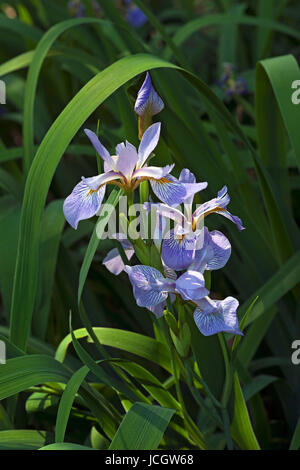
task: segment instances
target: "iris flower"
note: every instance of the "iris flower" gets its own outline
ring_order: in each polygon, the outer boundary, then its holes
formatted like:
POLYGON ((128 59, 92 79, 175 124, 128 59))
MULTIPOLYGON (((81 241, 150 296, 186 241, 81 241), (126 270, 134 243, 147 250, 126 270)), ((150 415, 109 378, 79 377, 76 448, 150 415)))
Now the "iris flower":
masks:
POLYGON ((187 170, 182 170, 179 181, 186 185, 186 189, 189 185, 191 190, 187 190, 187 195, 184 201, 185 213, 178 209, 162 203, 153 204, 159 214, 175 221, 175 228, 169 231, 162 244, 162 258, 166 265, 175 270, 182 270, 187 268, 197 261, 199 266, 196 268, 201 270, 206 269, 201 263, 201 258, 205 256, 206 261, 210 251, 212 260, 215 258, 213 252, 223 259, 217 265, 222 268, 225 265, 230 255, 230 244, 226 237, 220 232, 215 232, 211 234, 203 228, 203 222, 205 217, 212 213, 217 213, 222 215, 236 224, 239 230, 244 230, 242 222, 238 217, 233 215, 226 209, 230 201, 226 186, 219 192, 217 197, 198 206, 194 212, 192 211, 193 195, 206 187, 205 183, 196 183, 194 175, 187 170), (203 247, 207 254, 201 251, 203 247))
POLYGON ((194 320, 198 328, 203 335, 208 336, 221 332, 226 332, 240 335, 244 335, 238 327, 238 321, 236 313, 239 304, 238 300, 232 297, 228 297, 223 300, 213 300, 207 297, 206 297, 196 302, 197 308, 194 312, 194 320))
POLYGON ((178 204, 186 197, 186 188, 180 181, 169 175, 175 164, 162 167, 147 166, 147 160, 159 142, 161 123, 155 123, 149 127, 144 134, 139 146, 138 150, 129 142, 118 144, 116 148, 116 155, 113 157, 101 143, 95 133, 87 129, 85 131, 92 144, 100 156, 104 161, 104 173, 94 177, 86 178, 82 177, 82 181, 76 185, 72 192, 66 199, 64 203, 64 212, 66 219, 72 227, 76 229, 80 220, 88 219, 96 214, 100 209, 105 193, 106 184, 113 184, 122 188, 126 191, 134 191, 142 181, 149 180, 152 187, 153 191, 159 199, 167 204, 178 204))
POLYGON ((177 280, 169 277, 164 277, 162 273, 153 267, 141 265, 137 265, 135 266, 126 266, 125 269, 133 287, 133 291, 138 305, 142 307, 154 307, 163 303, 167 298, 170 293, 175 294, 180 294, 184 300, 198 300, 204 297, 209 293, 205 286, 204 276, 201 273, 193 271, 189 271, 181 275, 177 280))

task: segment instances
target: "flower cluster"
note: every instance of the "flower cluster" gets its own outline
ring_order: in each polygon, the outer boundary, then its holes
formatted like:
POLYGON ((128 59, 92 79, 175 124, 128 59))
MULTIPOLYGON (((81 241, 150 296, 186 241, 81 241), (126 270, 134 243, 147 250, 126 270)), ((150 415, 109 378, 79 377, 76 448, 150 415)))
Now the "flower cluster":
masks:
POLYGON ((221 215, 235 224, 240 231, 244 229, 240 218, 230 213, 227 208, 230 201, 226 185, 221 189, 215 198, 194 207, 194 195, 207 188, 207 182, 197 182, 195 176, 187 168, 181 171, 179 178, 171 175, 174 165, 169 165, 164 167, 148 166, 149 160, 159 141, 161 128, 161 123, 152 123, 152 117, 165 107, 153 86, 148 72, 146 78, 138 94, 135 107, 139 120, 140 143, 138 149, 127 141, 117 145, 115 155, 111 155, 93 131, 86 129, 85 133, 104 162, 104 173, 87 179, 84 176, 64 202, 64 214, 70 225, 76 229, 80 220, 92 217, 100 211, 107 184, 120 186, 128 194, 132 194, 141 183, 148 181, 154 194, 159 201, 155 202, 151 200, 144 203, 144 209, 146 214, 154 210, 157 224, 158 241, 155 245, 159 252, 159 263, 151 266, 145 263, 133 266, 127 264, 137 252, 135 242, 129 239, 123 233, 114 235, 114 239, 119 241, 122 246, 123 254, 116 248, 110 251, 102 263, 116 275, 124 271, 128 274, 137 303, 140 307, 146 307, 158 317, 162 316, 169 302, 179 301, 187 303, 194 308, 194 321, 202 334, 208 336, 222 331, 240 335, 236 313, 239 303, 234 297, 228 297, 223 300, 213 300, 205 283, 205 272, 217 270, 225 266, 231 255, 231 245, 226 236, 219 231, 209 231, 204 224, 207 216, 213 213, 221 215), (166 228, 167 222, 172 223, 172 228, 166 228))

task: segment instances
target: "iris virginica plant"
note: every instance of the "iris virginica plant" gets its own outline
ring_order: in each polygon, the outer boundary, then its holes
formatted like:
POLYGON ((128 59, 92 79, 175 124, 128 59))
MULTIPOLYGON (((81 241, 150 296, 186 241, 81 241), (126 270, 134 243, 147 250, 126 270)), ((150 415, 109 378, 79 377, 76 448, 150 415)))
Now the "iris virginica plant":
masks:
MULTIPOLYGON (((216 198, 201 204, 193 211, 193 196, 207 187, 207 182, 197 182, 195 176, 187 169, 182 170, 178 179, 171 175, 174 165, 162 167, 148 166, 149 158, 156 147, 160 137, 161 123, 152 123, 152 117, 163 109, 164 103, 152 85, 149 72, 138 94, 134 109, 138 116, 140 144, 138 149, 127 141, 116 146, 116 155, 111 155, 100 141, 95 133, 86 128, 85 133, 104 162, 104 173, 90 178, 83 177, 64 202, 64 213, 67 221, 76 229, 80 220, 92 217, 100 210, 107 185, 112 184, 121 187, 128 195, 133 193, 143 181, 149 181, 154 194, 161 202, 144 202, 145 211, 155 210, 160 223, 169 219, 175 221, 175 227, 166 233, 160 230, 159 250, 161 254, 161 269, 150 265, 142 265, 130 266, 125 264, 117 249, 112 250, 103 261, 104 265, 116 275, 125 270, 129 277, 137 303, 140 307, 146 307, 158 317, 163 316, 164 311, 178 299, 194 308, 194 321, 202 334, 208 336, 221 332, 240 334, 236 312, 239 304, 232 296, 220 301, 209 298, 210 291, 205 285, 205 272, 220 269, 227 263, 231 253, 230 241, 219 231, 209 231, 204 225, 205 217, 213 213, 221 214, 235 224, 239 230, 244 229, 240 218, 230 213, 227 208, 230 201, 226 186, 221 189, 216 198), (180 209, 180 204, 184 204, 185 214, 180 209)), ((120 240, 125 258, 131 260, 135 252, 135 243, 123 238, 125 234, 115 234, 114 238, 120 240)))

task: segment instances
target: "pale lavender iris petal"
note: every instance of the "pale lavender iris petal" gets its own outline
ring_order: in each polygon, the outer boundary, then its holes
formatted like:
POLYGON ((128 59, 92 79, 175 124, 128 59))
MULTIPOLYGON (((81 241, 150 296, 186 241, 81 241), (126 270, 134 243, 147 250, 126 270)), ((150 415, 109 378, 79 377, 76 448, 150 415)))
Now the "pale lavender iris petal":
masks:
POLYGON ((186 189, 186 196, 184 200, 184 202, 188 204, 192 204, 195 194, 207 188, 208 184, 207 182, 202 182, 200 183, 185 183, 184 185, 186 189))
POLYGON ((225 209, 229 203, 230 202, 230 198, 227 192, 227 188, 228 187, 224 186, 221 191, 218 192, 218 197, 212 199, 200 205, 195 211, 193 215, 195 219, 196 218, 200 216, 204 215, 208 212, 216 210, 218 208, 225 209))
MULTIPOLYGON (((116 275, 118 275, 125 269, 125 265, 121 256, 120 255, 119 250, 116 248, 112 248, 104 259, 102 263, 110 272, 116 275)), ((135 252, 131 244, 128 240, 125 240, 121 242, 125 252, 127 259, 130 260, 133 256, 135 252)))
POLYGON ((92 190, 94 191, 98 190, 100 186, 104 185, 110 182, 120 178, 121 174, 113 171, 110 171, 94 177, 88 178, 82 177, 82 181, 92 190))
POLYGON ((133 287, 133 291, 138 305, 142 307, 151 307, 162 303, 168 296, 168 292, 173 289, 169 288, 169 283, 157 269, 147 266, 137 265, 132 267, 128 266, 124 267, 126 271, 133 287))
POLYGON ((194 312, 194 320, 201 333, 205 336, 210 336, 221 332, 225 332, 242 335, 242 333, 238 326, 238 321, 236 313, 239 304, 237 300, 232 297, 228 297, 221 301, 217 300, 205 299, 196 302, 198 307, 194 312))
POLYGON ((138 154, 134 146, 128 142, 123 146, 118 146, 118 158, 116 162, 116 167, 119 172, 123 174, 126 178, 130 179, 136 166, 138 159, 138 154))
POLYGON ((183 183, 186 189, 186 196, 184 200, 185 205, 186 204, 191 204, 193 203, 194 195, 199 192, 207 188, 207 182, 197 183, 196 182, 196 178, 194 174, 188 169, 183 169, 180 174, 179 179, 180 182, 183 183))
POLYGON ((195 254, 196 241, 196 237, 183 237, 182 239, 178 239, 174 234, 174 230, 170 230, 162 244, 162 251, 161 253, 163 261, 165 265, 176 271, 186 269, 193 263, 195 254))
POLYGON ((141 88, 138 93, 134 108, 135 112, 140 116, 142 116, 148 111, 151 116, 153 116, 157 114, 164 108, 164 104, 162 100, 153 87, 152 84, 149 72, 147 72, 146 77, 143 83, 141 88))
POLYGON ((233 215, 228 211, 224 211, 220 212, 217 212, 234 223, 237 227, 239 231, 241 231, 245 229, 245 228, 241 219, 237 216, 233 215))
POLYGON ((144 133, 141 140, 138 151, 139 158, 138 162, 138 166, 141 167, 145 164, 146 161, 157 145, 159 140, 161 127, 161 123, 158 122, 150 126, 144 133))
POLYGON ((205 282, 204 277, 201 273, 194 271, 189 270, 178 278, 176 282, 176 289, 183 299, 186 300, 196 301, 208 295, 209 291, 205 287, 205 282))
POLYGON ((102 201, 104 197, 105 191, 105 186, 101 187, 98 191, 92 191, 87 183, 89 179, 89 177, 76 185, 72 192, 66 199, 64 202, 63 209, 65 217, 69 224, 75 229, 77 229, 79 221, 87 219, 93 217, 97 213, 101 206, 102 201))
POLYGON ((150 183, 153 191, 156 196, 163 202, 171 206, 181 204, 184 200, 187 193, 184 184, 171 175, 168 175, 167 177, 156 180, 151 180, 150 183))
POLYGON ((114 164, 109 152, 107 150, 101 143, 95 133, 88 129, 84 129, 84 131, 87 136, 91 142, 97 152, 100 156, 106 163, 109 167, 109 169, 114 169, 114 164))
POLYGON ((123 150, 125 149, 125 144, 126 143, 123 142, 119 143, 116 147, 116 151, 117 155, 123 150))
POLYGON ((218 231, 209 232, 206 226, 205 228, 204 237, 204 241, 203 245, 200 249, 196 249, 195 256, 195 260, 190 268, 197 271, 203 272, 206 270, 215 270, 223 268, 229 260, 231 253, 231 245, 229 241, 225 235, 218 231))
POLYGON ((161 179, 168 175, 168 179, 169 179, 171 175, 169 175, 170 171, 174 168, 174 164, 170 165, 168 165, 164 167, 153 167, 155 166, 145 167, 141 168, 134 171, 133 176, 135 178, 143 177, 148 178, 157 179, 161 179))
POLYGON ((179 180, 184 183, 188 183, 191 184, 196 183, 196 178, 194 174, 188 169, 187 170, 186 168, 182 170, 179 177, 179 180))

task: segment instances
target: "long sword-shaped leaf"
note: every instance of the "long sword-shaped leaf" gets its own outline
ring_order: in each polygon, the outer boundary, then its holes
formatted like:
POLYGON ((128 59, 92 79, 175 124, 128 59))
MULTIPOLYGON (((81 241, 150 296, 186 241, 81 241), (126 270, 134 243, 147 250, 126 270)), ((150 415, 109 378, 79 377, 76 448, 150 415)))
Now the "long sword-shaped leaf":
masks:
POLYGON ((124 418, 109 448, 111 450, 155 450, 158 446, 169 423, 175 411, 171 409, 140 403, 135 403, 130 409, 124 418))

